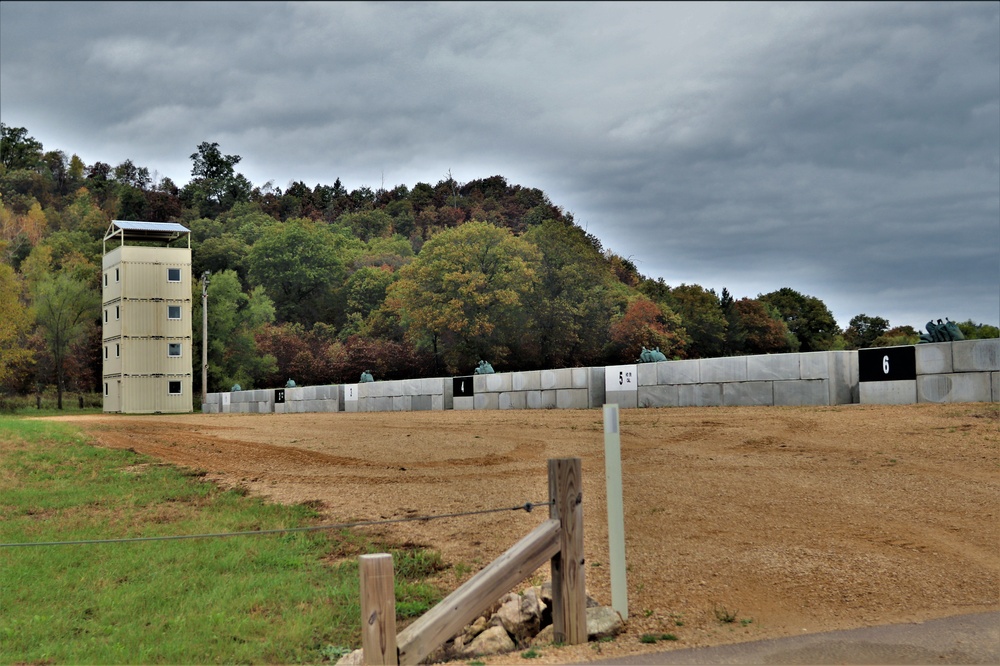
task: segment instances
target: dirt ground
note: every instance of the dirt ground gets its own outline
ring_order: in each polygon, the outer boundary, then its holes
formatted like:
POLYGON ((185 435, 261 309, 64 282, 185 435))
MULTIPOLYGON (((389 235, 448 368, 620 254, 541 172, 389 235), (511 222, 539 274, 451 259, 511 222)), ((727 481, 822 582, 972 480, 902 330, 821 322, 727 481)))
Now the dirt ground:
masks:
MULTIPOLYGON (((621 423, 629 613, 626 633, 613 642, 545 649, 535 663, 560 663, 933 618, 1000 609, 1000 406, 995 404, 919 405, 899 406, 688 408, 622 410, 621 423), (643 644, 639 637, 650 632, 675 634, 678 641, 643 644)), ((573 456, 582 458, 587 588, 599 603, 610 605, 602 413, 600 409, 352 414, 95 416, 72 418, 108 447, 130 448, 171 463, 207 471, 209 479, 284 503, 320 500, 326 522, 386 519, 507 507, 547 501, 546 459, 573 456)), ((449 591, 523 537, 548 515, 544 506, 534 512, 514 511, 442 520, 409 522, 365 530, 394 542, 422 544, 440 550, 447 563, 458 564, 438 581, 449 591)), ((547 567, 535 572, 534 582, 548 579, 547 567)), ((523 661, 516 655, 486 662, 523 661)))

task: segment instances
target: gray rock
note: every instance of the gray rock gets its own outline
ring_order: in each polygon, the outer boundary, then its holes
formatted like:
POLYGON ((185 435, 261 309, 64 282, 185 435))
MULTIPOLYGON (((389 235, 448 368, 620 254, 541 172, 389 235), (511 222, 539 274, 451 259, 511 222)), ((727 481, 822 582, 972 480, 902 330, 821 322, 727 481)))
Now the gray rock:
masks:
POLYGON ((341 657, 336 663, 336 666, 363 666, 364 663, 363 658, 363 649, 357 649, 350 653, 341 657))
POLYGON ((599 607, 588 608, 586 612, 587 618, 587 626, 588 640, 593 641, 616 636, 624 631, 624 623, 619 613, 610 607, 603 606, 599 607))
POLYGON ((515 645, 503 627, 498 625, 490 627, 484 631, 471 642, 463 651, 466 657, 483 656, 500 654, 511 651, 515 649, 515 645))

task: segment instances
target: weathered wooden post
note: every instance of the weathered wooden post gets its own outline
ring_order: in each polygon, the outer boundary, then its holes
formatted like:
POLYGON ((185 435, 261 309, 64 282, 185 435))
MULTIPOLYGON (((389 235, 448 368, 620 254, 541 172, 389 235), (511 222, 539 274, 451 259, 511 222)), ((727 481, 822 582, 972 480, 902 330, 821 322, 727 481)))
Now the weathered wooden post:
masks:
POLYGON ((362 626, 362 642, 364 663, 371 665, 395 665, 399 664, 397 648, 395 614, 394 577, 392 555, 381 553, 360 556, 359 560, 362 626))
POLYGON ((587 643, 585 571, 583 540, 582 479, 582 466, 580 457, 548 460, 549 495, 555 502, 550 508, 550 518, 560 520, 559 552, 551 558, 554 641, 569 644, 587 643))

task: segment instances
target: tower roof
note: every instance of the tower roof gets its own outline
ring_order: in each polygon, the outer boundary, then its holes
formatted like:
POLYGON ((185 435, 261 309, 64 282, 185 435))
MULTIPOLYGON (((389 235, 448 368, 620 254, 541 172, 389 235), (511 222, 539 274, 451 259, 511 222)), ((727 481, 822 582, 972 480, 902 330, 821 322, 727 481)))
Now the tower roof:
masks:
POLYGON ((170 222, 157 222, 113 220, 110 225, 105 235, 104 242, 118 236, 123 242, 127 240, 148 241, 160 241, 168 243, 186 235, 190 235, 190 230, 178 223, 170 222))

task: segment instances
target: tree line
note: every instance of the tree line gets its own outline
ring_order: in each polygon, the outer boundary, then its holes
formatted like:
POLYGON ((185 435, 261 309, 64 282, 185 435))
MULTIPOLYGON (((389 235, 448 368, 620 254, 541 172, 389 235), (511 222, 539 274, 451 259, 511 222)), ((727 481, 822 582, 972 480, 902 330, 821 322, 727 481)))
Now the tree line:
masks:
MULTIPOLYGON (((917 343, 919 333, 909 326, 891 327, 885 318, 859 314, 841 331, 823 301, 788 287, 747 299, 689 283, 675 286, 640 274, 634 263, 605 247, 538 189, 511 184, 500 175, 459 184, 449 175, 435 183, 348 191, 337 178, 333 185, 292 183, 284 191, 270 182, 257 187, 236 170, 241 156, 224 154, 217 143, 202 142, 191 156, 191 179, 184 187, 128 160, 114 167, 45 149, 26 129, 0 125, 0 312, 0 383, 6 393, 32 393, 52 384, 62 391, 96 391, 101 385, 100 285, 102 238, 112 219, 180 222, 192 231, 195 321, 201 322, 201 276, 209 274, 209 391, 283 385, 290 377, 300 385, 355 382, 365 369, 379 379, 468 374, 484 358, 499 371, 635 363, 642 348, 657 348, 672 359, 856 348, 917 343)), ((967 338, 996 337, 1000 330, 970 321, 959 324, 967 338)), ((201 326, 194 327, 195 344, 201 346, 201 326)))

